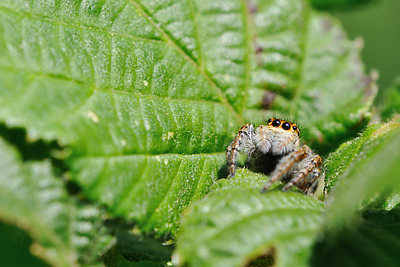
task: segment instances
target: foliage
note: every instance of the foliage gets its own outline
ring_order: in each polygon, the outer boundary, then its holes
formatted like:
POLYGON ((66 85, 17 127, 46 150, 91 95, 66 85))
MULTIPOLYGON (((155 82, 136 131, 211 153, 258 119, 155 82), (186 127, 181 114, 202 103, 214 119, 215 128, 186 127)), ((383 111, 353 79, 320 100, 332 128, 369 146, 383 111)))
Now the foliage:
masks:
POLYGON ((398 114, 400 113, 400 78, 397 78, 392 85, 388 89, 384 91, 383 96, 379 99, 378 104, 378 108, 380 111, 382 119, 390 119, 393 115, 398 114))
POLYGON ((0 5, 0 162, 0 232, 11 232, 0 243, 1 256, 22 247, 18 255, 29 255, 26 261, 39 266, 168 266, 173 251, 173 264, 230 266, 275 264, 281 266, 322 264, 315 251, 337 250, 344 241, 356 247, 355 240, 341 240, 343 230, 353 234, 354 227, 374 227, 386 233, 385 240, 369 239, 371 244, 398 238, 398 231, 390 227, 396 222, 397 194, 393 187, 398 155, 398 122, 370 125, 360 137, 344 144, 369 122, 377 88, 373 77, 366 75, 359 55, 360 43, 347 40, 341 26, 334 18, 313 10, 304 0, 244 1, 235 0, 105 1, 83 1, 1 0, 0 5), (298 118, 303 139, 324 155, 342 146, 328 157, 326 167, 326 195, 329 207, 310 196, 302 195, 295 189, 283 194, 279 182, 265 195, 258 191, 269 177, 240 168, 235 179, 227 180, 224 151, 242 122, 260 124, 270 115, 298 118), (377 179, 376 171, 382 163, 385 167, 384 178, 377 179), (377 219, 376 214, 390 213, 387 219, 377 219))
POLYGON ((310 2, 315 8, 323 10, 341 10, 352 9, 356 7, 376 2, 378 0, 331 0, 327 1, 323 0, 310 0, 310 2))
MULTIPOLYGON (((83 207, 74 203, 74 199, 69 198, 61 180, 55 179, 51 172, 49 161, 23 163, 20 159, 17 150, 0 138, 0 153, 2 160, 0 164, 0 208, 1 220, 10 224, 14 224, 28 232, 32 238, 33 243, 30 249, 33 254, 42 258, 52 265, 57 266, 77 266, 77 259, 82 263, 93 265, 98 261, 98 253, 107 248, 112 240, 103 225, 102 215, 103 211, 89 205, 83 207)), ((6 247, 7 240, 2 239, 2 247, 6 247)), ((2 229, 7 227, 2 223, 2 229)), ((27 240, 23 236, 22 240, 27 240)))

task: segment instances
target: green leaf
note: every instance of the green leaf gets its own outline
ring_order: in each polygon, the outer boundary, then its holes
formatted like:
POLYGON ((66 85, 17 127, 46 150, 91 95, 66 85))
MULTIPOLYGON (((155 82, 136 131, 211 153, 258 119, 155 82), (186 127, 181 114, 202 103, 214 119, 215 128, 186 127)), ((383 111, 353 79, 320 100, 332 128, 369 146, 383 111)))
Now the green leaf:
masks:
POLYGON ((99 262, 99 256, 111 241, 111 237, 106 234, 106 230, 103 225, 102 212, 93 206, 75 204, 68 196, 63 183, 54 177, 49 162, 22 162, 17 150, 0 138, 0 154, 1 158, 0 165, 0 221, 15 225, 24 230, 31 236, 33 243, 30 247, 30 251, 35 255, 45 260, 53 266, 78 266, 78 262, 94 266, 99 262))
MULTIPOLYGON (((398 252, 400 248, 400 240, 398 235, 396 236, 381 227, 367 221, 352 225, 347 225, 334 233, 324 232, 325 239, 321 240, 315 244, 314 252, 310 262, 312 266, 326 266, 330 267, 339 266, 349 267, 354 266, 364 266, 368 267, 379 266, 399 266, 400 262, 398 256, 398 252)), ((398 229, 398 217, 396 221, 392 221, 392 227, 398 229)))
POLYGON ((382 265, 387 266, 396 266, 400 264, 398 253, 400 246, 399 220, 398 212, 400 200, 400 183, 398 177, 400 169, 398 165, 400 158, 400 123, 391 122, 384 124, 377 124, 369 126, 359 137, 343 145, 327 159, 326 170, 327 187, 330 194, 330 208, 326 211, 324 230, 324 238, 317 243, 315 252, 312 261, 316 264, 325 264, 329 262, 328 266, 372 266, 382 265))
POLYGON ((273 93, 276 97, 271 106, 273 112, 288 113, 308 122, 303 124, 309 131, 303 135, 305 140, 319 142, 324 150, 350 135, 367 120, 375 86, 364 73, 359 58, 359 47, 346 39, 338 24, 328 16, 315 13, 302 0, 268 1, 190 1, 177 0, 165 1, 54 1, 2 0, 0 6, 0 121, 11 127, 25 128, 29 140, 56 141, 70 151, 68 159, 61 157, 73 179, 81 186, 83 195, 92 201, 104 205, 111 214, 137 223, 142 231, 154 231, 157 236, 174 235, 179 229, 182 212, 192 201, 203 198, 218 177, 225 161, 223 153, 239 127, 246 120, 260 124, 265 114, 262 104, 262 95, 273 93))
POLYGON ((171 257, 174 247, 171 242, 167 242, 161 243, 160 240, 155 240, 140 233, 138 228, 131 229, 131 227, 122 227, 120 226, 116 228, 116 237, 118 241, 114 249, 105 255, 105 262, 107 266, 115 266, 119 264, 122 258, 127 259, 130 261, 144 264, 150 262, 158 265, 165 266, 171 261, 171 257))
POLYGON ((399 123, 390 122, 382 125, 372 125, 357 139, 342 146, 327 163, 327 169, 326 176, 328 185, 333 182, 337 183, 335 190, 332 194, 334 200, 328 214, 332 224, 338 228, 353 217, 349 216, 354 210, 377 206, 383 208, 392 209, 398 202, 391 193, 399 194, 400 184, 397 178, 399 168, 397 163, 400 157, 400 144, 399 140, 400 134, 399 123), (386 199, 390 202, 381 202, 381 197, 386 199), (330 169, 335 167, 338 171, 334 173, 330 169), (352 158, 351 164, 347 164, 348 158, 352 158), (348 148, 353 145, 353 149, 348 148))
POLYGON ((50 266, 40 259, 34 256, 30 253, 29 249, 32 244, 32 240, 28 234, 15 226, 5 224, 0 221, 0 253, 1 261, 3 266, 21 266, 42 267, 46 267, 50 266))
POLYGON ((303 138, 318 144, 320 152, 325 152, 336 148, 341 142, 357 132, 368 121, 370 116, 369 111, 377 90, 374 76, 369 77, 364 74, 364 67, 359 58, 359 53, 362 46, 360 40, 352 41, 347 40, 339 22, 328 16, 317 13, 312 10, 302 1, 261 1, 254 1, 255 14, 253 16, 254 29, 256 34, 255 41, 256 51, 254 61, 255 69, 252 73, 252 81, 244 115, 247 120, 261 123, 265 120, 265 116, 276 116, 289 115, 295 117, 299 122, 303 138), (260 107, 271 108, 268 112, 258 110, 260 107), (260 99, 264 100, 263 104, 260 99))
POLYGON ((325 10, 342 10, 349 9, 372 3, 378 1, 376 0, 331 0, 327 1, 323 0, 310 0, 311 4, 318 9, 325 10))
POLYGON ((394 82, 392 86, 383 91, 383 95, 379 100, 378 104, 378 108, 381 114, 382 119, 388 119, 392 118, 394 114, 399 114, 400 112, 400 78, 397 78, 394 82))
POLYGON ((173 258, 176 264, 186 263, 190 266, 242 266, 259 257, 268 254, 272 251, 276 256, 274 266, 307 266, 307 262, 312 250, 312 246, 321 225, 321 214, 324 208, 323 204, 312 198, 295 193, 271 192, 261 195, 259 189, 243 188, 228 188, 226 189, 213 191, 202 200, 193 205, 186 216, 182 227, 182 231, 178 239, 176 251, 173 258))
MULTIPOLYGON (((224 188, 246 188, 244 187, 252 188, 256 188, 261 189, 265 184, 268 180, 267 176, 261 173, 255 173, 247 169, 243 168, 238 168, 235 177, 231 178, 224 179, 220 179, 215 182, 212 187, 213 190, 224 188)), ((278 182, 273 184, 271 189, 275 188, 280 182, 278 182)))
MULTIPOLYGON (((385 124, 374 124, 365 129, 360 136, 349 142, 342 144, 336 152, 331 154, 325 161, 325 185, 326 193, 329 194, 334 187, 338 187, 338 183, 344 184, 343 187, 346 187, 353 177, 354 174, 370 165, 371 160, 376 159, 378 153, 382 153, 381 150, 389 144, 400 125, 399 123, 394 122, 390 122, 385 124)), ((380 170, 381 168, 378 164, 372 167, 380 170)), ((369 176, 375 175, 372 172, 369 176)), ((379 179, 376 181, 380 181, 383 179, 379 179)))
MULTIPOLYGON (((260 189, 264 187, 268 180, 268 178, 265 174, 252 172, 248 169, 244 168, 238 168, 235 177, 231 178, 217 180, 211 187, 212 190, 220 189, 239 188, 252 188, 262 190, 260 189)), ((268 190, 272 190, 276 189, 281 190, 283 189, 284 185, 282 181, 274 182, 268 190)), ((298 188, 293 187, 288 190, 290 191, 295 192, 302 192, 298 188)))

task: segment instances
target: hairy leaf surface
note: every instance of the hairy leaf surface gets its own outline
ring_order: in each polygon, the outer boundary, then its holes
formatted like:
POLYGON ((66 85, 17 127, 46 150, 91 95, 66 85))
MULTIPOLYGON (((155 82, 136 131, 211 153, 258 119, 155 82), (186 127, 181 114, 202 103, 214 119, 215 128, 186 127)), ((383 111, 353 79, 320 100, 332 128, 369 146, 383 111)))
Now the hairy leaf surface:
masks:
POLYGON ((191 208, 182 227, 182 232, 178 240, 174 259, 177 264, 187 263, 191 266, 243 266, 263 255, 274 253, 276 266, 307 266, 307 260, 311 253, 311 248, 321 224, 321 214, 324 208, 323 204, 316 200, 295 193, 271 192, 261 195, 259 189, 245 188, 228 188, 214 191, 191 208))
POLYGON ((336 182, 335 190, 332 194, 333 198, 332 209, 328 214, 333 224, 339 227, 342 223, 352 219, 349 215, 355 210, 362 210, 368 208, 381 208, 390 210, 398 204, 398 197, 400 186, 397 174, 399 170, 398 163, 400 156, 399 128, 400 124, 395 122, 391 122, 384 124, 371 126, 358 138, 344 145, 332 156, 327 165, 327 172, 328 190, 329 188, 329 183, 336 182), (338 171, 333 174, 330 169, 335 167, 338 171))
POLYGON ((400 247, 399 220, 400 186, 398 175, 400 169, 398 163, 400 159, 400 125, 396 122, 390 122, 385 124, 377 124, 369 126, 359 137, 343 145, 334 153, 330 157, 327 164, 327 188, 330 193, 330 207, 327 211, 325 220, 324 237, 317 245, 313 259, 318 264, 329 262, 329 266, 335 266, 339 264, 345 266, 352 266, 356 265, 369 266, 383 265, 388 266, 396 266, 400 264, 398 253, 400 247))
MULTIPOLYGON (((331 154, 325 162, 326 175, 325 177, 326 193, 330 193, 333 188, 338 183, 348 184, 355 173, 362 170, 369 165, 371 160, 377 157, 378 153, 383 153, 381 151, 385 145, 390 145, 394 134, 398 131, 400 124, 396 122, 390 122, 385 124, 374 124, 367 127, 360 136, 340 146, 336 152, 331 154)), ((378 170, 382 169, 377 166, 372 166, 378 170)), ((395 157, 398 153, 391 153, 395 157)), ((374 179, 377 184, 381 179, 377 180, 374 179)), ((371 176, 379 173, 373 172, 371 176)))
POLYGON ((356 43, 346 40, 340 27, 329 17, 315 13, 303 0, 267 1, 186 1, 182 0, 160 1, 81 1, 1 0, 0 8, 0 123, 26 129, 29 140, 56 141, 70 150, 69 159, 63 159, 72 177, 82 188, 84 196, 107 207, 110 214, 134 221, 146 232, 153 231, 160 236, 178 231, 182 211, 194 200, 201 199, 219 176, 225 160, 223 153, 240 125, 247 120, 254 123, 261 123, 267 106, 275 112, 297 116, 309 131, 303 135, 306 140, 320 142, 325 148, 348 136, 366 119, 374 93, 374 85, 363 72, 356 43), (271 103, 264 99, 272 94, 274 98, 271 103))
POLYGON ((251 85, 244 115, 247 120, 261 122, 265 120, 265 116, 294 116, 299 122, 300 128, 305 130, 302 134, 307 141, 312 141, 320 146, 320 151, 334 149, 339 142, 349 137, 349 129, 353 127, 353 133, 368 121, 370 114, 368 113, 377 89, 373 78, 364 75, 364 67, 359 58, 359 51, 362 46, 360 40, 350 41, 345 38, 345 34, 337 21, 313 11, 302 1, 251 1, 254 5, 255 12, 252 16, 256 35, 255 39, 254 70, 251 77, 251 85), (268 112, 255 109, 256 108, 269 108, 268 112))

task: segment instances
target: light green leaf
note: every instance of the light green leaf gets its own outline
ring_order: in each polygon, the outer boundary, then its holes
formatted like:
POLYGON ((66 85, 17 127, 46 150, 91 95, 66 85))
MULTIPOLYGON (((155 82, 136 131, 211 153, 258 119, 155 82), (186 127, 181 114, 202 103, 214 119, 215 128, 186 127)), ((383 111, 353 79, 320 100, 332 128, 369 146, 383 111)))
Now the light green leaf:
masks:
MULTIPOLYGON (((268 180, 268 178, 265 174, 252 172, 251 170, 244 168, 238 168, 235 177, 231 178, 217 180, 213 185, 211 189, 214 190, 218 189, 241 188, 252 188, 261 190, 268 180)), ((270 190, 279 189, 277 190, 282 190, 284 186, 283 182, 279 181, 273 183, 269 189, 270 190)), ((297 187, 292 187, 288 191, 300 192, 297 187)))
MULTIPOLYGON (((212 189, 229 188, 245 188, 245 187, 261 189, 265 184, 268 180, 267 176, 261 173, 255 173, 247 169, 243 168, 238 168, 235 177, 231 178, 223 179, 218 180, 213 184, 212 189)), ((274 183, 272 189, 276 187, 279 183, 279 181, 276 183, 274 183)))
POLYGON ((303 135, 307 141, 319 141, 325 148, 349 136, 368 115, 370 105, 375 93, 373 85, 365 75, 358 56, 359 48, 352 42, 346 40, 340 27, 329 17, 315 13, 301 0, 269 1, 186 1, 182 0, 160 1, 82 1, 2 0, 0 6, 0 121, 11 127, 26 128, 28 140, 56 141, 70 151, 68 159, 61 157, 72 177, 82 188, 83 195, 93 201, 106 206, 111 215, 137 222, 142 231, 154 231, 157 236, 173 235, 178 231, 182 212, 191 202, 204 196, 218 177, 225 161, 223 153, 239 127, 246 120, 259 124, 266 112, 262 109, 262 97, 271 90, 277 95, 272 104, 272 112, 288 113, 309 122, 303 126, 310 131, 303 135))
POLYGON ((267 255, 273 252, 275 256, 275 266, 307 266, 307 258, 311 255, 312 247, 321 224, 321 214, 324 208, 323 204, 313 198, 294 193, 272 192, 261 195, 259 189, 245 188, 228 188, 226 189, 213 191, 202 200, 193 205, 185 218, 180 235, 177 242, 177 248, 173 258, 176 264, 182 264, 186 263, 190 266, 243 266, 260 256, 267 255))
POLYGON ((99 263, 99 256, 110 243, 111 239, 103 225, 102 212, 95 207, 77 204, 69 198, 62 182, 54 177, 49 162, 35 162, 23 163, 16 150, 2 139, 0 139, 0 192, 0 221, 15 225, 28 232, 34 242, 29 249, 34 255, 44 259, 53 266, 78 266, 78 263, 94 266, 99 263))

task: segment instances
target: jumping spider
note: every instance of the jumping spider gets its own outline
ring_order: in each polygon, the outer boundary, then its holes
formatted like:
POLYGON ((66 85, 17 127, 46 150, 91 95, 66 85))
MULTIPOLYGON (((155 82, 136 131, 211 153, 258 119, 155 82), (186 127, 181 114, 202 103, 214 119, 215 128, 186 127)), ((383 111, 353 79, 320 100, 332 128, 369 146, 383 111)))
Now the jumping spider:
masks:
POLYGON ((253 125, 249 123, 244 125, 240 128, 234 141, 228 146, 226 154, 229 176, 234 178, 236 170, 238 153, 242 151, 248 155, 248 157, 253 159, 253 169, 266 173, 271 173, 270 180, 266 183, 261 192, 265 192, 273 183, 281 178, 288 183, 283 187, 283 192, 295 185, 305 193, 307 193, 309 189, 316 181, 320 175, 320 171, 319 167, 322 163, 321 157, 315 153, 306 145, 300 147, 299 130, 296 124, 283 120, 270 118, 267 125, 260 125, 255 131, 253 125))

